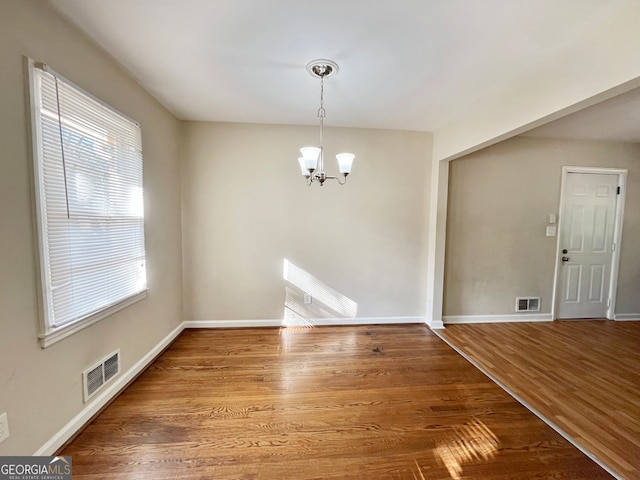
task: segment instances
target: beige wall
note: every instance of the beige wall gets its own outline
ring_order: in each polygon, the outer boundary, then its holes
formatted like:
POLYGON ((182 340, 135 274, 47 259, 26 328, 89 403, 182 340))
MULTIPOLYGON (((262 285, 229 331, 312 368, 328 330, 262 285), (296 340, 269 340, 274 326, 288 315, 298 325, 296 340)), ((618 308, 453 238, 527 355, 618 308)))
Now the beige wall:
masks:
POLYGON ((0 191, 0 382, 0 413, 8 412, 11 437, 0 445, 0 455, 18 454, 31 455, 83 408, 81 371, 115 349, 120 347, 123 372, 128 369, 180 323, 182 318, 180 196, 178 152, 179 122, 123 72, 109 57, 46 8, 45 2, 29 0, 3 0, 0 4, 0 191), (28 143, 23 54, 46 63, 88 91, 142 123, 144 166, 146 229, 149 292, 146 299, 44 350, 38 344, 38 309, 35 246, 36 239, 32 222, 32 191, 28 143))
POLYGON ((517 137, 450 162, 449 206, 447 232, 445 280, 445 315, 467 315, 514 314, 515 296, 541 296, 541 312, 551 313, 551 299, 554 280, 556 237, 545 237, 545 229, 549 214, 558 212, 562 166, 594 166, 629 169, 616 313, 639 313, 640 257, 637 246, 640 240, 640 145, 631 143, 576 141, 517 137))
POLYGON ((425 316, 426 224, 428 220, 428 195, 431 136, 425 133, 337 128, 325 128, 328 173, 337 171, 334 153, 350 151, 357 155, 346 187, 332 181, 322 186, 306 186, 297 163, 299 147, 318 143, 318 127, 308 127, 200 123, 185 123, 184 127, 183 210, 185 320, 282 319, 285 296, 282 268, 285 258, 358 304, 358 317, 425 316))

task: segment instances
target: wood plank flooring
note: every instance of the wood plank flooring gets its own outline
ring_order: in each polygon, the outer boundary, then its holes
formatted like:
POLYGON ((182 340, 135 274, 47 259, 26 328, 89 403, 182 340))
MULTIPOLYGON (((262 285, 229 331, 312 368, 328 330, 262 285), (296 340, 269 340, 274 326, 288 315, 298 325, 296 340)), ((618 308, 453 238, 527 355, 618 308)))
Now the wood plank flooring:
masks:
POLYGON ((423 325, 221 330, 188 330, 71 443, 60 453, 73 456, 74 479, 253 479, 281 480, 330 479, 603 479, 612 477, 490 380, 423 325))
POLYGON ((622 477, 629 479, 640 479, 640 322, 588 321, 558 321, 547 323, 476 324, 447 326, 441 335, 471 358, 478 365, 565 432, 575 441, 622 477))

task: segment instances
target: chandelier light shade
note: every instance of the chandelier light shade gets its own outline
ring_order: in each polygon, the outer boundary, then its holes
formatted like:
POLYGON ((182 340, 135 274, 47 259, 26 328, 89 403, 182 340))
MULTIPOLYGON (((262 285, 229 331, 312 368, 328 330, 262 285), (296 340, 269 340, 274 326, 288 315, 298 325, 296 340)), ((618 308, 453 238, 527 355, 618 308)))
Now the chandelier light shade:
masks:
POLYGON ((310 61, 306 67, 307 71, 313 76, 320 79, 320 107, 317 114, 320 124, 320 142, 319 147, 304 147, 300 149, 301 155, 298 160, 302 175, 307 179, 307 185, 311 185, 315 181, 322 187, 327 179, 336 179, 340 185, 346 184, 346 178, 351 172, 352 165, 355 155, 350 153, 340 153, 336 155, 341 176, 330 176, 325 173, 324 168, 324 141, 323 134, 324 120, 326 116, 326 111, 324 107, 324 79, 336 74, 338 70, 338 66, 334 61, 323 59, 310 61))

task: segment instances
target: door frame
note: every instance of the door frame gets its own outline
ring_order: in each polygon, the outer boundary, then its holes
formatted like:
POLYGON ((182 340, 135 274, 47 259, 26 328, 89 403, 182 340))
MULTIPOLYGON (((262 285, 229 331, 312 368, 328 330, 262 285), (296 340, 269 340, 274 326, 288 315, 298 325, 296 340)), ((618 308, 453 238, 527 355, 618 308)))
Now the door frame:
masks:
POLYGON ((562 166, 560 198, 558 213, 558 228, 556 246, 556 257, 552 299, 552 310, 553 320, 557 320, 557 300, 560 287, 559 283, 562 253, 561 255, 560 244, 563 232, 566 185, 568 174, 572 173, 617 175, 617 186, 621 189, 616 202, 614 225, 613 242, 616 246, 612 253, 608 297, 609 301, 607 309, 606 318, 614 321, 617 288, 622 230, 624 215, 624 207, 626 195, 626 183, 628 170, 616 168, 572 166, 562 166))

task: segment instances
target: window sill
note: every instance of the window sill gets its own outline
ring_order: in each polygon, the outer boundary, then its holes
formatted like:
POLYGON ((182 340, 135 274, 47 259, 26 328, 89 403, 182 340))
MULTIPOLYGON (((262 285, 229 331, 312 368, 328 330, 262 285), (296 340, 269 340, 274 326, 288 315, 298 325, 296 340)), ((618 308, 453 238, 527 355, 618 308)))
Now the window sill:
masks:
POLYGON ((111 315, 145 298, 146 296, 146 290, 142 292, 126 299, 121 302, 114 305, 89 316, 63 326, 56 328, 52 328, 47 332, 39 336, 41 347, 46 348, 86 328, 111 315))

